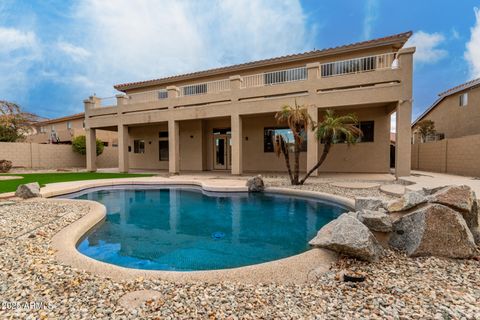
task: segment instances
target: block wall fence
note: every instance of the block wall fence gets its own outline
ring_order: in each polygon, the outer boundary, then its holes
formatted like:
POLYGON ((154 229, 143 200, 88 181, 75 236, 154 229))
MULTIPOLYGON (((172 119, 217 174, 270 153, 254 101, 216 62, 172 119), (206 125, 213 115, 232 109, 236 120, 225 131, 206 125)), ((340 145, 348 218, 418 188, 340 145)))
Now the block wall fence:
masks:
MULTIPOLYGON (((71 168, 75 167, 86 168, 86 157, 74 152, 71 145, 42 144, 32 143, 20 143, 0 142, 0 160, 8 160, 12 161, 13 167, 36 168, 71 168)), ((97 159, 97 166, 100 168, 109 168, 118 167, 118 147, 105 147, 103 152, 97 159)))
POLYGON ((428 171, 461 175, 467 176, 480 177, 480 135, 472 135, 464 137, 417 144, 412 144, 412 150, 411 154, 412 158, 412 170, 428 171))

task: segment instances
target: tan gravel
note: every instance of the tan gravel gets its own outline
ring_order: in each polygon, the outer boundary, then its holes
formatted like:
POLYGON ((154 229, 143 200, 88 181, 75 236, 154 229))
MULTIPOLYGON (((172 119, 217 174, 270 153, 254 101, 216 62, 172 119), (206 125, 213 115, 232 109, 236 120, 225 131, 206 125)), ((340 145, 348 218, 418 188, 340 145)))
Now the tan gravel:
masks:
POLYGON ((432 258, 410 259, 399 253, 389 252, 387 256, 378 262, 369 264, 349 259, 340 259, 327 274, 319 275, 312 274, 311 281, 303 285, 286 285, 266 284, 248 285, 237 283, 208 284, 204 283, 177 284, 170 282, 138 279, 134 281, 113 281, 109 279, 96 277, 57 263, 50 245, 50 239, 54 234, 86 213, 85 206, 41 200, 35 200, 0 206, 0 246, 1 250, 0 261, 0 319, 207 319, 429 319, 480 319, 480 262, 473 260, 452 260, 432 258), (120 305, 119 300, 124 294, 138 290, 154 290, 159 292, 157 299, 147 301, 139 308, 129 310, 120 305), (343 270, 357 270, 367 273, 365 283, 353 284, 341 281, 340 275, 343 270))

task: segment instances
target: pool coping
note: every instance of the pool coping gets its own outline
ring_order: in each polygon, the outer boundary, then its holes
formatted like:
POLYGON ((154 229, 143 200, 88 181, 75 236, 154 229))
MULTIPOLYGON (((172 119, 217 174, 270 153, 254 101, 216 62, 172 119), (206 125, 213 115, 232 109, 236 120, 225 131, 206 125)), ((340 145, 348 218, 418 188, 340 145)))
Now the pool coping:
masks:
MULTIPOLYGON (((99 261, 89 257, 79 252, 76 246, 85 234, 104 220, 106 216, 106 209, 104 205, 94 201, 57 198, 48 200, 53 202, 74 203, 82 203, 88 206, 89 212, 78 220, 65 227, 57 233, 51 239, 56 258, 62 264, 99 276, 111 278, 115 280, 152 279, 167 280, 177 282, 190 282, 194 281, 211 282, 220 282, 224 281, 248 283, 267 283, 271 282, 284 283, 304 283, 311 279, 313 274, 317 275, 328 271, 331 264, 337 260, 338 255, 330 250, 314 248, 296 255, 281 259, 253 265, 228 269, 200 271, 169 271, 136 269, 123 267, 99 261)), ((90 188, 120 185, 193 185, 201 187, 204 191, 223 192, 248 192, 246 186, 233 185, 227 186, 224 179, 220 184, 202 180, 184 180, 165 178, 160 179, 140 178, 127 178, 111 181, 89 180, 72 183, 68 186, 48 185, 40 191, 45 198, 76 192, 90 188)), ((278 194, 299 196, 334 202, 347 207, 353 207, 354 201, 348 198, 319 192, 281 188, 266 188, 265 192, 278 194)))

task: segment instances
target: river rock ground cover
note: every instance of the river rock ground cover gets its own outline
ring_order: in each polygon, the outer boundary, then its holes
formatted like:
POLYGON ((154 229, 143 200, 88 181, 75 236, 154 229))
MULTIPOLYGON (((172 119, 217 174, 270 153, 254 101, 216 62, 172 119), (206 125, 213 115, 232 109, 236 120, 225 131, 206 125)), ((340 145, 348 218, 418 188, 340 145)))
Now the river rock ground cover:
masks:
POLYGON ((140 318, 161 319, 190 319, 194 318, 229 319, 357 319, 480 319, 480 262, 475 260, 457 260, 433 258, 408 258, 402 254, 390 251, 379 262, 369 263, 343 258, 333 265, 328 273, 322 274, 311 273, 307 284, 288 284, 196 283, 182 284, 158 280, 143 280, 115 281, 97 276, 59 264, 55 259, 50 240, 55 233, 87 213, 87 207, 81 204, 64 203, 53 200, 37 199, 18 202, 0 203, 0 319, 136 319, 140 318), (124 308, 118 301, 124 294, 139 290, 154 290, 158 292, 158 298, 147 301, 135 309, 124 308), (341 275, 345 270, 362 272, 368 275, 364 283, 343 283, 341 275))

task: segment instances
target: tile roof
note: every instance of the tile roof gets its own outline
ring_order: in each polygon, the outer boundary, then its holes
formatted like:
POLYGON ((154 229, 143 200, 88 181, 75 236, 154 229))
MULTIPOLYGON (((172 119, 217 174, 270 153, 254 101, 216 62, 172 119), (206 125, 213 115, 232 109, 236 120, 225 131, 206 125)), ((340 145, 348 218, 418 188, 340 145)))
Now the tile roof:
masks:
POLYGON ((445 98, 451 95, 462 91, 468 89, 475 87, 480 85, 480 78, 478 78, 467 82, 451 88, 445 91, 438 94, 439 98, 429 107, 412 123, 412 127, 416 124, 421 120, 440 103, 445 98))
POLYGON ((176 81, 184 80, 197 77, 214 75, 255 67, 257 67, 292 61, 335 53, 345 51, 368 48, 383 45, 396 44, 402 47, 412 34, 412 31, 406 32, 384 37, 345 45, 323 49, 310 51, 302 53, 288 55, 250 62, 229 66, 212 69, 196 72, 178 75, 150 80, 126 83, 114 85, 114 88, 121 91, 136 88, 161 84, 176 81))
POLYGON ((440 97, 447 96, 448 96, 457 92, 465 90, 480 84, 480 78, 479 78, 472 80, 462 84, 449 89, 439 94, 440 97))

